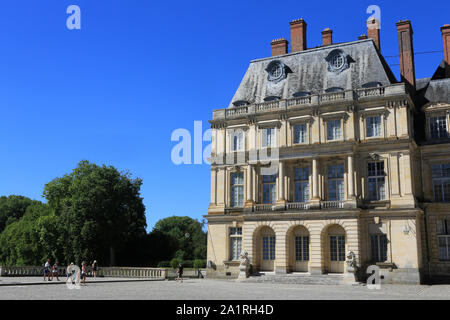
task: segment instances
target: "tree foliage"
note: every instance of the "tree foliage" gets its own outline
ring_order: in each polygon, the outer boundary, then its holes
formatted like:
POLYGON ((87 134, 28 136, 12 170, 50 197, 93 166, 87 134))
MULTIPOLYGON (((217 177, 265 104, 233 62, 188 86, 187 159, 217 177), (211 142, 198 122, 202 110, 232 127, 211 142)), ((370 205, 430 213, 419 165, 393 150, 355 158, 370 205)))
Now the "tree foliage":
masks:
POLYGON ((57 241, 62 249, 61 256, 66 261, 78 261, 84 260, 91 261, 95 259, 108 263, 114 256, 116 264, 126 265, 130 254, 127 250, 129 245, 145 238, 146 232, 145 208, 140 193, 142 179, 131 179, 129 172, 119 172, 116 168, 109 166, 98 166, 83 160, 73 172, 62 177, 55 179, 46 185, 43 193, 59 222, 57 227, 60 231, 57 241))
POLYGON ((172 216, 161 220, 156 223, 152 233, 157 232, 170 238, 173 244, 170 248, 171 250, 167 250, 167 256, 161 260, 169 260, 173 258, 177 258, 181 260, 185 260, 204 259, 206 256, 206 234, 203 230, 203 224, 194 219, 187 217, 172 216))
POLYGON ((110 166, 98 166, 83 160, 71 173, 55 179, 45 185, 43 194, 47 201, 46 204, 20 196, 0 197, 0 264, 13 265, 41 265, 49 258, 62 264, 73 262, 77 264, 84 260, 89 261, 97 260, 103 265, 108 265, 111 258, 115 258, 116 265, 127 266, 155 266, 162 261, 169 261, 175 258, 179 261, 187 261, 206 258, 206 234, 203 230, 203 223, 188 217, 170 217, 158 221, 151 233, 146 234, 145 208, 140 193, 142 179, 131 179, 129 172, 121 172, 110 166))
POLYGON ((11 195, 13 196, 6 197, 4 196, 0 197, 0 234, 4 230, 7 225, 19 220, 25 213, 27 209, 30 205, 39 203, 39 201, 35 201, 25 197, 21 196, 11 195))

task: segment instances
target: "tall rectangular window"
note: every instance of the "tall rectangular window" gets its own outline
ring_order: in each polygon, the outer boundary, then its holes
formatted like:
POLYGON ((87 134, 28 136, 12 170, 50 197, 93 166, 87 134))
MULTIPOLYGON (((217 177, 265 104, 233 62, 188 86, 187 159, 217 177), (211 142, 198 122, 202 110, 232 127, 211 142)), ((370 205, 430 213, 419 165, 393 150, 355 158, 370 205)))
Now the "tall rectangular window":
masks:
POLYGON ((307 125, 305 124, 299 124, 294 126, 294 144, 306 143, 307 125))
POLYGON ((341 139, 341 121, 340 119, 338 120, 331 120, 327 121, 327 140, 337 140, 341 139))
POLYGON ((230 228, 230 260, 233 261, 238 260, 240 259, 240 255, 242 251, 242 228, 238 227, 240 228, 230 228))
POLYGON ((241 130, 237 130, 233 132, 232 139, 232 151, 240 151, 244 150, 244 132, 241 130))
POLYGON ((309 167, 305 167, 303 168, 295 168, 295 175, 294 179, 295 187, 295 201, 298 202, 308 202, 310 199, 309 178, 309 167))
POLYGON ((434 200, 438 202, 450 202, 450 164, 441 164, 437 165, 432 165, 432 176, 433 184, 434 200))
POLYGON ((277 175, 264 175, 263 178, 263 203, 266 204, 272 204, 276 202, 276 181, 277 175))
POLYGON ((449 261, 450 259, 450 220, 444 219, 442 220, 438 220, 437 223, 437 230, 438 244, 439 256, 439 260, 444 261, 449 261))
POLYGON ((344 200, 344 165, 330 165, 328 168, 328 199, 331 201, 340 201, 344 200))
POLYGON ((309 261, 309 236, 296 236, 295 239, 295 253, 296 261, 309 261))
POLYGON ((267 128, 262 130, 263 147, 276 147, 276 129, 274 128, 267 128))
POLYGON ((333 261, 345 261, 345 236, 330 236, 330 260, 333 261))
POLYGON ((368 137, 377 137, 381 136, 381 116, 376 116, 372 117, 368 117, 366 120, 366 128, 367 126, 366 135, 368 137))
POLYGON ((244 176, 242 172, 240 173, 235 173, 231 174, 231 197, 232 207, 243 207, 244 201, 244 176))
POLYGON ((385 183, 385 176, 386 176, 384 168, 384 161, 379 161, 375 162, 368 162, 368 191, 370 200, 386 200, 385 183))
POLYGON ((372 258, 372 262, 383 262, 387 261, 387 238, 386 234, 378 234, 376 235, 371 235, 371 244, 372 258))
POLYGON ((263 260, 275 260, 275 236, 265 236, 267 237, 263 237, 263 260))
POLYGON ((429 125, 430 135, 431 139, 437 139, 444 138, 448 137, 447 126, 447 121, 446 116, 440 116, 436 117, 430 117, 429 120, 429 125))

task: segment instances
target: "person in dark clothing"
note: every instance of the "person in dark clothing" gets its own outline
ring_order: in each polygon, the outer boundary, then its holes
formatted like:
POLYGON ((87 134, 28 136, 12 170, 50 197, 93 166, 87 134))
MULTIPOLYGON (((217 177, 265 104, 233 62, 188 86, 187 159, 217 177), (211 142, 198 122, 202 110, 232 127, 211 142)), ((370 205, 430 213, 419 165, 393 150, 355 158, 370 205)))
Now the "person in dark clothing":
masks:
POLYGON ((180 282, 183 282, 183 277, 182 279, 183 271, 183 266, 180 262, 178 269, 178 276, 177 281, 180 280, 180 282))

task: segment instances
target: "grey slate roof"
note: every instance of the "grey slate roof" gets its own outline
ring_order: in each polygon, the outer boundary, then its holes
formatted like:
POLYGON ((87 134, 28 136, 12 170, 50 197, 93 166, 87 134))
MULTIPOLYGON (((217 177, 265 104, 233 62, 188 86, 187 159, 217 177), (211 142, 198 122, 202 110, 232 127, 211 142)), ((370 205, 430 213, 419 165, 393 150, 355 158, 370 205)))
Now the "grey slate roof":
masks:
POLYGON ((292 98, 294 93, 301 91, 311 92, 313 94, 324 93, 327 88, 338 87, 348 90, 361 88, 365 83, 378 82, 382 85, 387 85, 397 82, 384 60, 379 54, 372 40, 368 39, 310 49, 304 51, 273 57, 251 61, 250 65, 229 106, 234 107, 233 102, 244 100, 250 103, 262 103, 266 97, 277 96, 283 99, 292 98), (328 70, 328 64, 325 59, 335 49, 339 49, 349 56, 349 68, 339 73, 335 73, 328 70), (269 63, 276 60, 280 61, 288 67, 287 78, 277 83, 269 81, 266 69, 269 63))
POLYGON ((425 95, 426 102, 446 102, 450 103, 450 78, 445 78, 447 79, 432 80, 429 82, 428 89, 427 87, 424 97, 425 95))

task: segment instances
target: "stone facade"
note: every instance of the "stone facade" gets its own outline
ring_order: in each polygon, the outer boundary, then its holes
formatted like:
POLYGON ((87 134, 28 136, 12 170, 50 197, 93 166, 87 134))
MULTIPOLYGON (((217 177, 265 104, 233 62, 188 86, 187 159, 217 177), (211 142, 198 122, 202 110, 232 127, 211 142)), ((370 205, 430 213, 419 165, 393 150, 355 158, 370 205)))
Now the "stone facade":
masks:
MULTIPOLYGON (((363 280, 367 266, 376 265, 381 268, 382 283, 419 283, 431 278, 450 276, 450 166, 450 142, 448 136, 450 105, 450 80, 445 72, 448 63, 445 59, 432 78, 415 80, 411 25, 408 20, 397 23, 402 61, 402 82, 397 81, 381 55, 378 30, 370 23, 369 37, 360 37, 358 41, 334 45, 329 37, 322 47, 306 49, 306 23, 300 19, 301 23, 302 30, 291 29, 294 52, 286 53, 287 40, 272 42, 272 57, 252 61, 229 107, 213 111, 212 129, 211 199, 208 215, 208 277, 235 278, 239 275, 239 258, 242 251, 247 251, 252 272, 273 272, 281 274, 295 272, 319 274, 348 272, 344 258, 350 250, 355 254, 359 278, 363 280), (280 42, 283 50, 274 49, 280 42)), ((446 36, 448 28, 444 26, 441 33, 446 36)), ((290 28, 299 28, 296 21, 290 28)))

